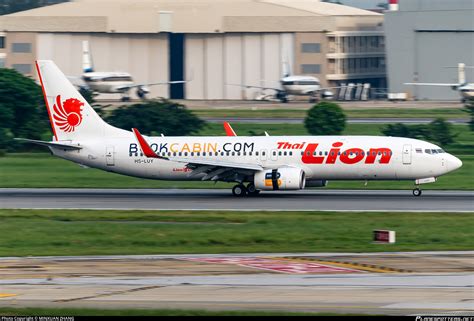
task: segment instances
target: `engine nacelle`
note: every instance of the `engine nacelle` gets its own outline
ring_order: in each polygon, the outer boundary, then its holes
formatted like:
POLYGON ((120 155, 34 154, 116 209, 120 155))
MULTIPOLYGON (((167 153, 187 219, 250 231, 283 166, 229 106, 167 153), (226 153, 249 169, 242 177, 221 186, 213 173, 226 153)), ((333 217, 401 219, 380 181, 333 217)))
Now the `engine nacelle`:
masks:
POLYGON ((304 189, 306 181, 305 174, 303 170, 298 168, 279 168, 281 169, 269 170, 264 170, 256 173, 254 177, 254 183, 257 190, 297 190, 304 189))

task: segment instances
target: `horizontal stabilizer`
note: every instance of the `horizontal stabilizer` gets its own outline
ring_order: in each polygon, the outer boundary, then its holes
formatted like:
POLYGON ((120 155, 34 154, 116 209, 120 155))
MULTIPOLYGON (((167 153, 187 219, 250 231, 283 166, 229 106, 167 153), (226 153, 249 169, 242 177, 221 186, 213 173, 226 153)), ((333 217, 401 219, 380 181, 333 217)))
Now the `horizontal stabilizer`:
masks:
POLYGON ((36 140, 27 139, 19 138, 15 138, 15 140, 23 142, 30 143, 43 146, 52 147, 61 149, 72 150, 78 150, 82 149, 82 147, 78 145, 67 144, 65 143, 51 142, 36 140))

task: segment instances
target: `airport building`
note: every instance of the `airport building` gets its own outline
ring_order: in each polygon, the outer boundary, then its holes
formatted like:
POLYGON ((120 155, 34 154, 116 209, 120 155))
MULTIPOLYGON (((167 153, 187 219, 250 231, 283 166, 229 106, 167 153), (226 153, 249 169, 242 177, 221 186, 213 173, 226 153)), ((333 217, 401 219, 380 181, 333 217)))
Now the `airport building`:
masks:
POLYGON ((369 83, 374 87, 386 87, 385 46, 382 14, 351 7, 312 0, 137 0, 78 0, 71 2, 30 10, 0 17, 0 65, 13 68, 35 78, 34 59, 53 59, 67 75, 79 77, 82 72, 82 40, 89 40, 96 71, 125 71, 132 74, 136 83, 142 84, 187 79, 193 80, 186 84, 152 87, 152 95, 176 99, 253 99, 261 90, 241 88, 237 85, 277 87, 287 64, 294 74, 317 76, 323 86, 335 86, 345 83, 369 83))
MULTIPOLYGON (((470 66, 474 66, 474 2, 470 0, 398 0, 398 6, 385 13, 385 31, 387 50, 389 92, 400 93, 405 92, 415 99, 424 100, 459 100, 459 93, 449 87, 421 86, 403 85, 407 82, 434 83, 458 83, 458 73, 456 68, 460 62, 470 66)), ((466 77, 468 82, 474 82, 474 69, 466 69, 466 77)))

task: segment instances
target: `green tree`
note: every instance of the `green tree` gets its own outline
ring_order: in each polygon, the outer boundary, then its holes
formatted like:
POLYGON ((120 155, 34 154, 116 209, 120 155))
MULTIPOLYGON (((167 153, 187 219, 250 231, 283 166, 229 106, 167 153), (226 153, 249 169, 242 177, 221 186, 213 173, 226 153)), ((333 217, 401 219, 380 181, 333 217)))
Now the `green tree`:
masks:
POLYGON ((315 135, 336 135, 340 134, 344 131, 346 124, 346 117, 342 109, 338 104, 330 102, 320 102, 308 111, 308 113, 304 123, 306 128, 310 134, 315 135))
POLYGON ((162 100, 151 100, 129 106, 123 106, 113 111, 109 117, 107 117, 107 121, 113 125, 126 130, 131 130, 131 128, 138 128, 143 134, 150 135, 158 135, 163 134, 167 136, 183 136, 192 134, 198 132, 206 123, 196 116, 182 105, 164 99, 162 100))
POLYGON ((14 70, 2 68, 0 71, 0 149, 17 150, 20 146, 17 142, 13 141, 13 137, 21 137, 35 139, 41 139, 49 127, 49 120, 43 98, 41 88, 30 78, 24 76, 14 70))
POLYGON ((430 136, 429 138, 440 145, 445 146, 454 143, 454 139, 456 135, 452 133, 452 125, 448 122, 441 118, 437 118, 428 125, 429 129, 430 136))
POLYGON ((465 105, 464 110, 469 114, 471 118, 469 123, 469 127, 471 131, 474 131, 474 99, 467 99, 465 105))
POLYGON ((402 137, 412 138, 431 141, 434 143, 444 146, 454 143, 456 135, 452 133, 452 125, 441 118, 433 120, 429 125, 407 125, 399 123, 395 124, 390 124, 383 128, 382 132, 385 136, 402 137))

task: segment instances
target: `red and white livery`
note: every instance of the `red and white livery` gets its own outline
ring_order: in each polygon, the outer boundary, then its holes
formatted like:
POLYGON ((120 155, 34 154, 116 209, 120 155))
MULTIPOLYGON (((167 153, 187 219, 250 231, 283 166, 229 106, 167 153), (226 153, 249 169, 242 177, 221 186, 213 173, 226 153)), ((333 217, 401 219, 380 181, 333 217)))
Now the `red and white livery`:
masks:
POLYGON ((388 180, 412 180, 415 184, 414 195, 420 196, 419 184, 435 182, 437 177, 452 172, 462 166, 462 161, 433 144, 415 139, 392 137, 362 136, 270 136, 252 137, 236 136, 231 127, 227 128, 230 136, 212 137, 145 137, 136 129, 129 131, 113 127, 101 119, 52 61, 37 61, 37 67, 44 93, 55 139, 51 142, 31 141, 49 147, 54 155, 90 167, 136 177, 161 180, 191 180, 235 182, 233 194, 237 196, 255 195, 264 190, 299 190, 308 187, 323 187, 331 180, 388 180))

